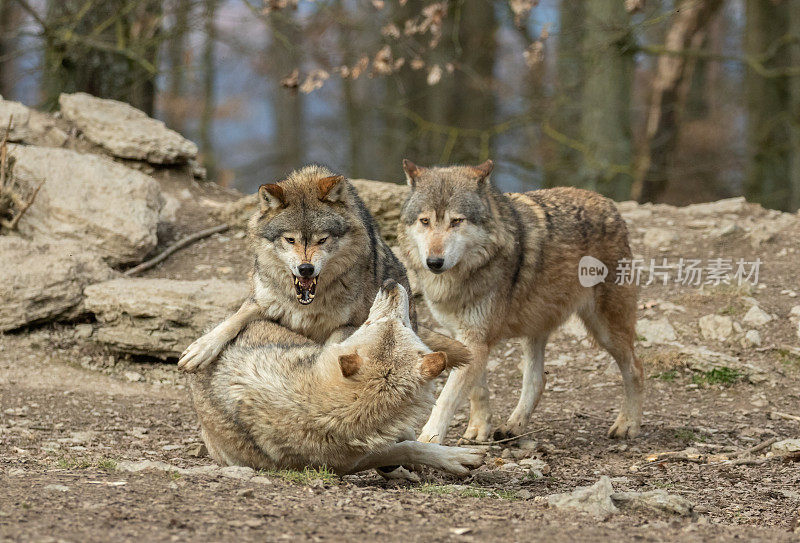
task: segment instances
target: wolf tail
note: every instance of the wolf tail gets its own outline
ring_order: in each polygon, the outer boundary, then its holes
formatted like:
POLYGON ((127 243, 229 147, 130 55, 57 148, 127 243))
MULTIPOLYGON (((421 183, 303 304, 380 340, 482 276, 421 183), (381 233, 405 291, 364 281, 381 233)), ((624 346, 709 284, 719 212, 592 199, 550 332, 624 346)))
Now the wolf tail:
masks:
POLYGON ((423 326, 419 326, 418 335, 427 346, 434 351, 442 351, 446 353, 447 357, 446 368, 451 368, 466 365, 470 363, 472 359, 472 355, 465 345, 454 339, 423 326))

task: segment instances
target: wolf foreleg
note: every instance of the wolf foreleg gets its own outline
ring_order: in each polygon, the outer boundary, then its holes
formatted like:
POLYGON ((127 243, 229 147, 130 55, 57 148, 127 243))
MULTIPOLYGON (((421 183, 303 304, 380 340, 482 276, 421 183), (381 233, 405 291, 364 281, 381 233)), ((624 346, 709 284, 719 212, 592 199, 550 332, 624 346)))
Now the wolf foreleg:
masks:
POLYGON ((483 462, 483 453, 477 450, 458 447, 449 447, 431 443, 423 443, 416 441, 404 441, 392 445, 382 451, 371 453, 359 459, 357 463, 349 468, 345 473, 353 473, 390 464, 423 464, 455 475, 464 476, 469 473, 469 469, 480 466, 483 462))
POLYGON ((485 371, 488 355, 488 344, 475 342, 466 342, 472 354, 472 360, 470 364, 452 370, 444 387, 434 406, 433 410, 418 439, 422 442, 440 443, 443 441, 455 412, 468 392, 477 384, 485 371))
POLYGON ((205 367, 215 360, 228 343, 232 340, 250 323, 258 319, 261 314, 261 309, 253 300, 247 299, 236 313, 226 319, 216 327, 193 342, 183 353, 178 363, 178 368, 186 372, 194 372, 205 367))

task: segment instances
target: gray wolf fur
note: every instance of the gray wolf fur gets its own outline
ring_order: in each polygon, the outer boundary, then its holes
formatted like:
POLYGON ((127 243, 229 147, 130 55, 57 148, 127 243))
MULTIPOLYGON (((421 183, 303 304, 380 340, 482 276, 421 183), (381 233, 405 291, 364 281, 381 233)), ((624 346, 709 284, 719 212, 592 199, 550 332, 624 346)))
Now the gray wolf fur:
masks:
POLYGON ((523 347, 523 379, 520 400, 507 422, 493 435, 498 439, 522 434, 545 388, 544 354, 548 336, 572 314, 577 313, 598 344, 613 356, 623 377, 624 397, 619 415, 607 434, 612 437, 632 437, 639 434, 642 414, 643 372, 640 361, 634 356, 636 286, 615 284, 613 278, 588 289, 579 284, 578 263, 583 255, 594 256, 614 271, 620 259, 631 258, 626 225, 612 201, 591 191, 562 187, 515 194, 503 194, 491 184, 492 161, 488 161, 476 167, 462 166, 424 168, 404 160, 407 180, 412 190, 402 209, 398 238, 404 261, 418 274, 424 297, 435 318, 472 351, 472 363, 452 371, 420 436, 421 441, 441 443, 460 401, 468 393, 472 407, 465 438, 484 440, 491 434, 491 416, 488 401, 486 362, 490 348, 503 338, 521 338, 523 347))
POLYGON ((411 441, 397 442, 399 436, 424 418, 433 400, 430 382, 451 364, 444 352, 430 352, 411 327, 407 291, 390 279, 377 294, 365 322, 346 339, 340 340, 347 332, 335 332, 324 346, 276 324, 265 321, 254 322, 225 350, 217 364, 202 369, 190 376, 191 396, 202 426, 202 436, 213 459, 224 465, 241 465, 265 469, 297 469, 326 466, 341 475, 387 465, 424 464, 461 476, 482 462, 482 454, 472 450, 411 441))
MULTIPOLYGON (((224 347, 250 323, 259 320, 270 320, 318 343, 324 342, 335 331, 343 327, 358 327, 364 322, 380 285, 389 278, 410 289, 405 269, 379 235, 375 222, 354 188, 345 178, 319 166, 306 166, 279 182, 262 185, 259 190, 260 208, 249 222, 249 239, 254 258, 250 275, 251 293, 238 311, 190 345, 179 360, 178 367, 190 373, 214 361, 224 347)), ((464 347, 444 336, 422 328, 418 333, 432 349, 445 350, 454 362, 469 356, 464 347)), ((412 299, 409 318, 416 331, 416 314, 412 299)))

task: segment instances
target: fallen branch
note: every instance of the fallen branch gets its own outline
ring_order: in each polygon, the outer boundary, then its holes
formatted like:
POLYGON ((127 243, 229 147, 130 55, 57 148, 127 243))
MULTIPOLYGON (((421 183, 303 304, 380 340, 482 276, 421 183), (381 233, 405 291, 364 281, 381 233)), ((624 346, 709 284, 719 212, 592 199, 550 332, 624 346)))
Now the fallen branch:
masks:
MULTIPOLYGON (((539 428, 519 435, 497 440, 480 441, 462 437, 459 442, 477 445, 493 445, 511 442, 546 430, 548 428, 539 428)), ((564 418, 548 419, 552 422, 571 420, 571 417, 564 418)))
POLYGON ((127 276, 132 276, 138 274, 155 266, 177 251, 195 242, 210 236, 214 234, 223 232, 229 229, 231 225, 223 224, 211 228, 205 229, 185 237, 172 244, 159 254, 153 258, 125 271, 124 274, 127 276))
POLYGON ((25 213, 32 205, 39 191, 44 184, 44 180, 37 186, 26 200, 19 193, 13 189, 13 176, 10 171, 8 153, 8 141, 13 120, 13 114, 9 119, 4 136, 0 145, 0 208, 0 215, 11 216, 10 220, 0 216, 0 226, 9 230, 14 230, 25 213))
POLYGON ((746 456, 760 451, 769 447, 774 443, 778 441, 777 436, 772 438, 754 446, 742 451, 734 453, 729 456, 735 457, 746 456))
POLYGON ((15 230, 21 218, 34 202, 35 199, 46 180, 43 180, 34 190, 29 198, 20 208, 11 221, 1 220, 0 224, 10 230, 15 230))

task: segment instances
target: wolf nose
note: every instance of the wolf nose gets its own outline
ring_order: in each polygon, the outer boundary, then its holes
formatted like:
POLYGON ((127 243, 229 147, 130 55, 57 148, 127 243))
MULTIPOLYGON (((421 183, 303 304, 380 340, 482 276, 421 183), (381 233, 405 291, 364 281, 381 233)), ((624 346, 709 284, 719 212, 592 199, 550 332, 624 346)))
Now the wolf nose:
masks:
POLYGON ((309 277, 313 274, 314 270, 314 265, 305 263, 298 266, 298 271, 302 277, 309 277))
POLYGON ((427 267, 432 270, 437 271, 441 270, 444 264, 444 258, 427 258, 426 261, 427 267))

